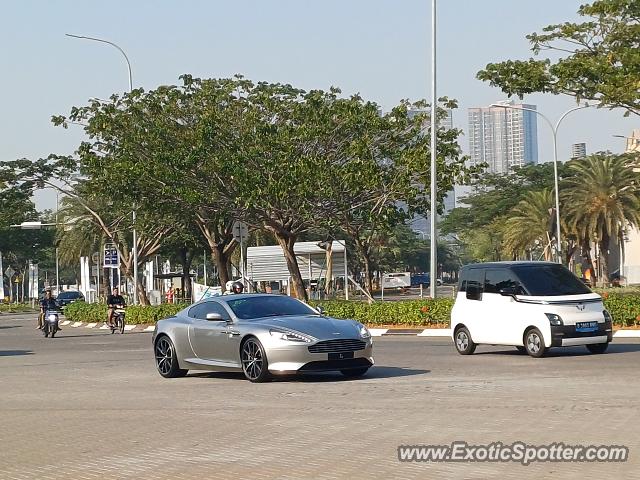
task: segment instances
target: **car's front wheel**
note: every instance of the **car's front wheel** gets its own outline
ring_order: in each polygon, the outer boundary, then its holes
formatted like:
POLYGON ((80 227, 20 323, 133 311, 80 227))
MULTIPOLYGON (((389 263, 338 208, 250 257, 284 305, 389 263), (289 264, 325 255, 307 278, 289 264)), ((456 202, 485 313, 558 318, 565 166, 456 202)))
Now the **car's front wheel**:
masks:
POLYGON ((241 350, 241 358, 243 373, 248 380, 255 383, 259 383, 267 381, 271 378, 268 369, 268 364, 266 354, 262 345, 258 339, 250 336, 242 345, 241 350))
POLYGON ((595 354, 600 354, 605 353, 608 347, 609 343, 607 342, 608 343, 591 344, 587 344, 586 346, 590 353, 595 354))
POLYGON ((538 358, 542 357, 545 353, 546 348, 545 346, 544 339, 540 331, 536 328, 533 328, 526 332, 525 339, 525 348, 527 352, 531 357, 538 358))
POLYGON ((363 376, 366 374, 370 367, 365 367, 361 368, 344 370, 340 370, 341 374, 348 378, 355 378, 363 376))
POLYGON ((462 355, 469 355, 473 354, 476 348, 476 344, 475 344, 472 339, 469 331, 466 327, 462 327, 456 331, 455 336, 455 345, 458 352, 462 355))
POLYGON ((188 370, 179 368, 177 355, 174 344, 168 336, 164 335, 156 340, 154 349, 157 368, 160 375, 166 378, 171 378, 184 377, 188 372, 188 370))

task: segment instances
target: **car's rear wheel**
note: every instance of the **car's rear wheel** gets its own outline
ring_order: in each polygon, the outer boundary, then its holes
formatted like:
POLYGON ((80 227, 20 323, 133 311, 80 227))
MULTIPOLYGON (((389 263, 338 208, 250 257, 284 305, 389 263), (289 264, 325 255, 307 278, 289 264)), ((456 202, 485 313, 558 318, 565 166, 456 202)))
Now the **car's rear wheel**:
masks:
POLYGON ((526 332, 525 337, 525 347, 526 351, 531 357, 538 358, 542 357, 545 353, 546 348, 545 346, 544 339, 540 331, 536 328, 532 328, 526 332))
POLYGON ((608 343, 591 344, 587 344, 586 346, 590 353, 595 354, 600 354, 605 353, 608 347, 609 343, 607 342, 608 343))
POLYGON ((455 336, 455 345, 458 352, 462 355, 469 355, 473 354, 476 348, 476 344, 472 340, 470 333, 466 327, 461 327, 456 331, 455 336))
POLYGON ((340 370, 341 374, 348 378, 355 378, 363 376, 366 374, 370 367, 365 367, 361 368, 344 370, 340 370))
POLYGON ((163 335, 156 340, 154 349, 157 368, 160 375, 166 378, 171 378, 184 377, 188 372, 188 370, 179 368, 176 350, 169 336, 163 335))
POLYGON ((241 358, 243 373, 248 380, 255 383, 259 383, 267 381, 271 378, 268 369, 268 364, 266 354, 262 345, 258 339, 253 337, 251 337, 243 342, 241 349, 241 358))

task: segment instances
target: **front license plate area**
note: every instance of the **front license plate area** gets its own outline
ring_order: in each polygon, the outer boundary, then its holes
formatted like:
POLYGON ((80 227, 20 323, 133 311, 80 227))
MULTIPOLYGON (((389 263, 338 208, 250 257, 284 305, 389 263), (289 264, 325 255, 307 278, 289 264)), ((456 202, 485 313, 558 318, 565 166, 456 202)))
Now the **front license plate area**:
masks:
POLYGON ((598 327, 598 323, 594 321, 595 322, 577 322, 576 325, 576 332, 592 332, 597 331, 598 327))
POLYGON ((334 360, 353 359, 354 357, 354 352, 343 352, 339 353, 329 353, 328 356, 328 360, 334 360))

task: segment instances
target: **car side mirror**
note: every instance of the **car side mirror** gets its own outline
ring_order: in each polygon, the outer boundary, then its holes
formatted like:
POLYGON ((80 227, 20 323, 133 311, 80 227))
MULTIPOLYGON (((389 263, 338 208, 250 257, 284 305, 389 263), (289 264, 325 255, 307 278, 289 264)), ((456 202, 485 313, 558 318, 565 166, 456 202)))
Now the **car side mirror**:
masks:
POLYGON ((224 321, 224 320, 221 314, 217 313, 209 313, 206 315, 206 319, 210 321, 224 321))
POLYGON ((517 294, 517 288, 515 287, 507 287, 499 290, 500 295, 505 296, 513 296, 517 294))
POLYGON ((322 306, 318 306, 317 305, 316 310, 320 315, 324 315, 325 314, 325 310, 322 306))
POLYGON ((472 285, 468 285, 466 291, 466 298, 470 300, 480 300, 482 291, 481 290, 478 286, 472 285))

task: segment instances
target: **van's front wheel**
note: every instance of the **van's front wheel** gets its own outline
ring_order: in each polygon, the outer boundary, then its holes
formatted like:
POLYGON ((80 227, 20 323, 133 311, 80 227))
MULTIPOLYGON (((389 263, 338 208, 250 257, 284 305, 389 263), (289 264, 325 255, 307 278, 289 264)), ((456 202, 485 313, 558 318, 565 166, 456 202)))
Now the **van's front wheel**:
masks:
POLYGON ((540 331, 536 328, 531 328, 525 335, 525 340, 524 344, 526 351, 531 357, 538 358, 542 357, 544 355, 546 348, 544 343, 544 339, 540 331))
POLYGON ((474 343, 468 330, 465 326, 456 331, 455 336, 455 345, 458 352, 462 355, 469 355, 473 354, 476 348, 476 344, 474 343))

